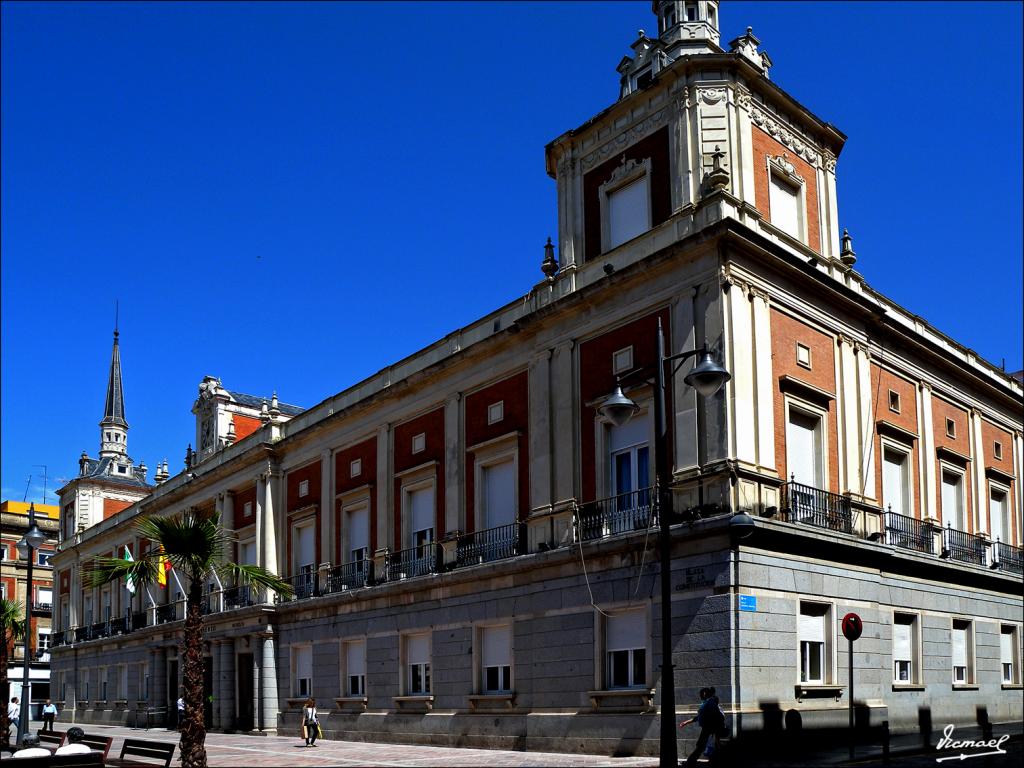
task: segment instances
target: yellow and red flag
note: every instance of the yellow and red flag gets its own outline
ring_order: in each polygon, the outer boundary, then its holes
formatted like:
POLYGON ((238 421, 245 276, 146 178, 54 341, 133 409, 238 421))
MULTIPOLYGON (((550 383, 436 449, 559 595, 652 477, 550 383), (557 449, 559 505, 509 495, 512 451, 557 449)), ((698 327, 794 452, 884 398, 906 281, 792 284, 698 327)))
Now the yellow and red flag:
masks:
POLYGON ((157 581, 160 587, 166 587, 167 583, 167 575, 171 568, 171 565, 163 553, 162 547, 161 549, 161 553, 158 559, 158 564, 157 581))

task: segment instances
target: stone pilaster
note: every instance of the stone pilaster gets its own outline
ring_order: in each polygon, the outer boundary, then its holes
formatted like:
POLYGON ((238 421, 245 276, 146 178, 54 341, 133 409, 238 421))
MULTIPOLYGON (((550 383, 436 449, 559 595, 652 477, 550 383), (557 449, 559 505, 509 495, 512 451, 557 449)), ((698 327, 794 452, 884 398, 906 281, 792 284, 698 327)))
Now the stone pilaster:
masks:
POLYGON ((445 528, 442 534, 465 530, 465 513, 463 476, 464 472, 462 428, 463 414, 461 393, 453 393, 446 398, 444 405, 444 442, 445 446, 443 471, 445 480, 444 514, 445 528))
POLYGON ((235 665, 235 640, 231 638, 224 638, 217 647, 219 659, 217 666, 216 679, 217 688, 215 712, 219 712, 221 729, 225 731, 232 731, 236 728, 235 707, 235 665))

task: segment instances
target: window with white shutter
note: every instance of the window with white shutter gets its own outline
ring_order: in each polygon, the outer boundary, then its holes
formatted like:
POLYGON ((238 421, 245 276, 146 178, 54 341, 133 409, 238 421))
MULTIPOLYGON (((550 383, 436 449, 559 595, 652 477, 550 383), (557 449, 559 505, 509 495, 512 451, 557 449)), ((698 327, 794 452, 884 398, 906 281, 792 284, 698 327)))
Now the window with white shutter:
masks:
POLYGON ((511 641, 512 637, 512 629, 510 625, 483 627, 480 630, 481 686, 483 694, 509 693, 512 689, 511 677, 512 655, 511 641))
POLYGON ((609 615, 605 623, 606 667, 606 686, 610 689, 646 687, 646 650, 647 642, 646 613, 641 609, 609 615))
POLYGON ((966 517, 964 507, 963 474, 956 472, 944 470, 941 477, 941 512, 943 521, 959 531, 966 531, 966 517))
POLYGON ((366 561, 369 557, 369 518, 368 505, 364 503, 346 510, 346 515, 349 559, 351 563, 357 564, 357 568, 361 572, 366 561))
POLYGON ((896 613, 894 617, 893 630, 893 654, 894 682, 899 684, 910 685, 917 682, 919 665, 917 661, 917 615, 896 613))
POLYGON ((312 689, 312 648, 308 646, 292 646, 292 652, 294 688, 294 695, 298 697, 310 697, 312 689))
POLYGON ((1010 685, 1019 684, 1021 679, 1018 661, 1020 655, 1018 627, 1011 625, 1002 625, 1000 631, 1000 647, 1001 679, 1003 684, 1010 685))
POLYGON ((648 230, 650 226, 648 183, 646 175, 607 194, 608 238, 606 250, 610 250, 648 230))
POLYGON ((798 637, 800 653, 800 683, 824 685, 827 681, 830 673, 826 651, 826 628, 829 624, 829 605, 801 602, 798 620, 798 637))
POLYGON ((909 457, 907 453, 886 447, 883 453, 883 503, 891 512, 905 516, 911 516, 909 464, 909 457))
POLYGON ((414 490, 408 494, 408 498, 410 513, 410 529, 412 540, 409 546, 414 546, 422 550, 419 556, 424 557, 429 555, 428 546, 434 539, 434 488, 431 486, 414 490))
POLYGON ((787 182, 774 173, 771 173, 769 194, 770 220, 773 225, 795 238, 802 240, 802 235, 800 201, 800 189, 787 182))
POLYGON ((953 684, 968 684, 973 683, 971 622, 964 620, 954 620, 951 637, 951 649, 953 680, 953 684))
POLYGON ((346 689, 346 696, 358 697, 366 695, 365 681, 366 673, 366 643, 362 640, 344 642, 344 654, 346 689))
POLYGON ((408 671, 406 680, 407 690, 407 695, 426 695, 430 693, 431 686, 430 671, 430 635, 423 634, 405 636, 405 648, 406 666, 408 671))

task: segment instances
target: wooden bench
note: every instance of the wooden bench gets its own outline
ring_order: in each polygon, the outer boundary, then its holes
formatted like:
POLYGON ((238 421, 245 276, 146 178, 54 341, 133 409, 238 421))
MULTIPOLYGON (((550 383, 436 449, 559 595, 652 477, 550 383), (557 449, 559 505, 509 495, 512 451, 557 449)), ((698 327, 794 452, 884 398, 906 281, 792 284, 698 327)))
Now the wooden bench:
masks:
POLYGON ((104 768, 104 759, 98 751, 85 754, 65 755, 59 756, 19 758, 16 763, 13 758, 4 760, 5 765, 9 763, 20 768, 104 768))
MULTIPOLYGON (((90 734, 86 733, 83 737, 81 743, 87 746, 92 750, 101 752, 103 760, 105 761, 112 745, 113 738, 90 734)), ((65 746, 67 743, 65 736, 65 746)))
POLYGON ((63 745, 66 737, 66 732, 46 731, 39 731, 38 734, 41 746, 53 750, 63 745))
POLYGON ((111 768, 151 768, 158 763, 141 761, 137 759, 126 759, 126 755, 130 758, 146 758, 151 761, 161 761, 164 768, 169 768, 176 747, 174 743, 150 741, 135 739, 126 739, 121 749, 120 757, 117 759, 107 760, 105 764, 111 768))

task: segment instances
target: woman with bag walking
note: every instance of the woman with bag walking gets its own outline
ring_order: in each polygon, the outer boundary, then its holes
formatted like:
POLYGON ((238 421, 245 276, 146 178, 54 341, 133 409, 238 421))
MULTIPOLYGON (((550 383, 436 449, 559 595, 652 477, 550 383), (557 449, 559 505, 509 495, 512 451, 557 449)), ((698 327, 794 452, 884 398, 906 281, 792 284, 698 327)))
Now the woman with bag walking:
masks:
POLYGON ((710 756, 714 760, 717 741, 724 729, 725 719, 713 687, 700 689, 699 695, 701 702, 695 717, 687 721, 681 722, 679 728, 695 722, 702 728, 694 750, 684 764, 689 768, 696 765, 698 759, 710 745, 711 752, 710 756))
POLYGON ((303 707, 302 724, 302 728, 306 747, 316 747, 315 742, 319 734, 319 728, 318 715, 315 705, 315 701, 312 697, 307 699, 303 707))

